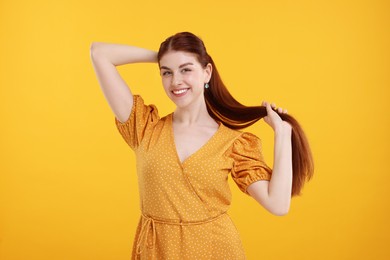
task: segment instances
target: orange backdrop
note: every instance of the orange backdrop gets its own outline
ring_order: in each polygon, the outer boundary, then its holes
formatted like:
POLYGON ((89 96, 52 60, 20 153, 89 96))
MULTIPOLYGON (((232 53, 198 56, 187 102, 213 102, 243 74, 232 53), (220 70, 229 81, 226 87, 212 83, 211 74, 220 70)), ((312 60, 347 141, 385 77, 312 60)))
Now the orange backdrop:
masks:
MULTIPOLYGON (((389 168, 387 164, 389 140, 390 27, 389 2, 377 0, 347 1, 205 1, 126 1, 122 0, 102 1, 51 1, 47 0, 25 1, 2 0, 0 4, 0 119, 0 258, 6 260, 129 259, 139 211, 134 156, 115 128, 113 115, 99 87, 90 59, 89 48, 93 41, 131 44, 157 50, 161 41, 175 32, 188 30, 202 37, 226 84, 237 99, 248 105, 261 104, 262 100, 274 101, 279 106, 285 107, 301 122, 311 142, 316 166, 314 179, 306 185, 302 196, 293 199, 290 213, 283 217, 273 216, 244 194, 231 182, 234 198, 230 214, 238 227, 249 259, 386 259, 389 255, 389 168)), ((146 102, 156 104, 162 116, 175 108, 165 96, 156 64, 120 66, 119 70, 134 92, 142 94, 146 102)), ((261 137, 267 162, 272 163, 272 132, 262 121, 247 130, 261 137)))

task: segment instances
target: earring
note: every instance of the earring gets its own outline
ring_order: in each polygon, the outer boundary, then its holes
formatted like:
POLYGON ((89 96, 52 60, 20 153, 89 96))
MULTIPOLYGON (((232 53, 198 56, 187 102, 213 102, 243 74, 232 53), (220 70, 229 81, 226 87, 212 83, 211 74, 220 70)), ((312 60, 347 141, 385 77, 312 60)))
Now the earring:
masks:
POLYGON ((205 83, 204 88, 207 88, 205 89, 209 88, 209 84, 207 83, 205 83))

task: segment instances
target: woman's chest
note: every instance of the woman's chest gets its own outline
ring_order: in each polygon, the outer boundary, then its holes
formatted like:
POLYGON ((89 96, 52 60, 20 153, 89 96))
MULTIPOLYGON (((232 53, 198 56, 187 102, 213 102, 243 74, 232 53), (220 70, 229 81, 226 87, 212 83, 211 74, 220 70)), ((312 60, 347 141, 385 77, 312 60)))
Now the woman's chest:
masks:
POLYGON ((188 136, 186 132, 182 132, 175 137, 168 127, 164 127, 158 131, 155 131, 148 139, 144 141, 136 153, 138 174, 145 178, 158 180, 159 176, 166 178, 180 178, 184 175, 192 178, 213 181, 224 179, 225 181, 233 166, 233 162, 229 157, 227 153, 234 139, 228 138, 221 133, 215 133, 210 136, 204 135, 192 135, 188 136))
POLYGON ((171 142, 174 149, 180 162, 182 163, 192 156, 196 154, 198 151, 201 152, 203 147, 207 147, 208 144, 213 142, 213 138, 217 133, 217 129, 204 128, 188 127, 187 128, 173 127, 173 131, 171 135, 171 142))

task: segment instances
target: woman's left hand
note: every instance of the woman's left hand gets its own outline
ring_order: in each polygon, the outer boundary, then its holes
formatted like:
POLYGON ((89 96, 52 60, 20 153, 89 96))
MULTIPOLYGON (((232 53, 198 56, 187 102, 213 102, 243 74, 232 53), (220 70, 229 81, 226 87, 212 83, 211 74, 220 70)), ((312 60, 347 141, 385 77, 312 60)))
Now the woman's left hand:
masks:
POLYGON ((269 102, 263 100, 262 105, 266 107, 267 111, 267 116, 263 118, 265 122, 272 127, 274 131, 286 130, 291 131, 291 125, 285 121, 284 122, 278 114, 279 113, 282 114, 287 114, 287 109, 284 109, 280 107, 276 109, 276 107, 275 103, 267 103, 269 102), (276 111, 275 113, 274 109, 278 111, 278 113, 276 111))

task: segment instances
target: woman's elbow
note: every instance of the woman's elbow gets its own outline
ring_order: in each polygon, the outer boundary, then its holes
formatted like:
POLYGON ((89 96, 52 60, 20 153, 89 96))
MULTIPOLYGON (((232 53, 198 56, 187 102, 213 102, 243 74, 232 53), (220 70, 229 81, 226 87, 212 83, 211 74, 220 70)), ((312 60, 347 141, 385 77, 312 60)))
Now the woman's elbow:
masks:
POLYGON ((101 48, 104 43, 100 42, 92 42, 90 46, 90 55, 92 58, 97 57, 97 55, 101 52, 101 48))
POLYGON ((279 210, 281 211, 277 211, 271 212, 271 213, 276 216, 284 216, 288 214, 289 210, 279 210))
POLYGON ((288 214, 290 209, 290 207, 288 206, 281 207, 281 206, 279 207, 271 207, 267 209, 270 213, 276 216, 284 216, 288 214))

